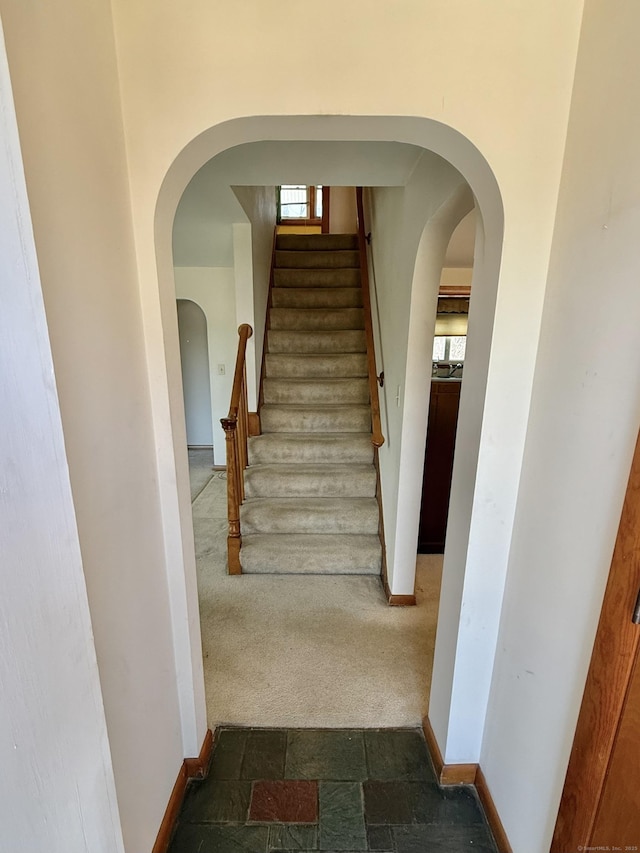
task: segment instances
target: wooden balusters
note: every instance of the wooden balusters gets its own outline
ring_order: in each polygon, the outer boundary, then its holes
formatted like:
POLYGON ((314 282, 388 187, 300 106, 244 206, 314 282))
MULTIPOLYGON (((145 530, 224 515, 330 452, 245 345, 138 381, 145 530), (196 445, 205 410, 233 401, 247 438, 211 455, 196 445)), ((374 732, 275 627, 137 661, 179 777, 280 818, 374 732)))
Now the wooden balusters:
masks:
POLYGON ((372 443, 377 448, 383 445, 385 439, 382 433, 377 374, 375 355, 368 269, 368 263, 366 247, 367 242, 365 232, 363 198, 363 188, 356 188, 358 229, 360 261, 360 268, 364 315, 369 387, 372 422, 372 443))
POLYGON ((229 412, 226 418, 220 420, 225 432, 227 471, 228 534, 227 540, 228 552, 228 574, 242 574, 240 561, 241 531, 240 524, 240 507, 244 499, 244 471, 248 463, 248 448, 249 420, 246 375, 246 350, 247 340, 254 334, 251 325, 243 324, 238 328, 239 340, 229 412))

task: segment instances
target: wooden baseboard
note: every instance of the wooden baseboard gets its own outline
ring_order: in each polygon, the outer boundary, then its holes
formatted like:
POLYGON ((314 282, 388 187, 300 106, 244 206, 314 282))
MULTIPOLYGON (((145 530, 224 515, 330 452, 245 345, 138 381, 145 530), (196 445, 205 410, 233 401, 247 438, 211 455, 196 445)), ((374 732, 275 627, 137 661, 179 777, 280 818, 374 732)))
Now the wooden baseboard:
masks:
POLYGON ((458 764, 444 765, 440 775, 440 784, 444 786, 451 785, 458 785, 462 784, 471 785, 475 784, 476 775, 478 770, 478 765, 474 763, 469 764, 458 764))
POLYGON ((423 719, 423 730, 427 746, 434 768, 437 778, 440 779, 444 765, 444 761, 428 716, 423 719))
POLYGON ((387 600, 389 606, 416 606, 416 595, 395 595, 391 593, 386 577, 383 577, 383 584, 385 593, 387 600))
POLYGON ((441 785, 468 784, 474 785, 485 812, 486 817, 495 840, 499 853, 513 853, 511 846, 492 797, 482 770, 478 764, 460 764, 446 765, 444 761, 429 719, 425 717, 423 721, 423 729, 428 749, 433 763, 437 778, 441 785))
POLYGON ((188 782, 192 779, 202 779, 206 777, 208 770, 213 748, 213 736, 211 730, 207 730, 200 753, 197 757, 184 759, 175 783, 153 848, 151 853, 166 853, 169 847, 175 824, 183 802, 188 782))
POLYGON ((481 768, 478 766, 475 782, 476 791, 483 806, 488 823, 494 836, 499 853, 513 853, 510 843, 493 800, 485 778, 481 768))
POLYGON ((474 784, 478 765, 476 764, 445 764, 438 744, 429 719, 426 717, 423 722, 423 729, 428 748, 436 774, 437 779, 441 785, 474 784))

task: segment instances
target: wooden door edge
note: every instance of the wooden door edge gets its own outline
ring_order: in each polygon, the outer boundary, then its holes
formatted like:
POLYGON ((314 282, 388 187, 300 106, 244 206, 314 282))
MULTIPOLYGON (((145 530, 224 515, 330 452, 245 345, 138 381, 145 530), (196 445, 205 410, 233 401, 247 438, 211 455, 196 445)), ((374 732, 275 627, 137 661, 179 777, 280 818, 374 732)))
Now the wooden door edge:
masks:
POLYGON ((551 853, 571 853, 590 846, 595 821, 640 640, 640 628, 632 623, 631 617, 640 581, 640 561, 636 560, 640 544, 640 435, 636 444, 597 630, 553 836, 551 853))

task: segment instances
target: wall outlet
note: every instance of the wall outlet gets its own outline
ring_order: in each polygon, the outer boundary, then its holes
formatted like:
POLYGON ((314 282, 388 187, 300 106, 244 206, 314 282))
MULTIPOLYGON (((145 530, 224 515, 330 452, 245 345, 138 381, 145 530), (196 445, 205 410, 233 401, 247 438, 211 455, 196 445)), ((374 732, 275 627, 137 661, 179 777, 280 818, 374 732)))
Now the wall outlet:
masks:
POLYGON ((218 375, 223 376, 226 372, 226 368, 225 364, 218 364, 217 367, 217 371, 218 375))

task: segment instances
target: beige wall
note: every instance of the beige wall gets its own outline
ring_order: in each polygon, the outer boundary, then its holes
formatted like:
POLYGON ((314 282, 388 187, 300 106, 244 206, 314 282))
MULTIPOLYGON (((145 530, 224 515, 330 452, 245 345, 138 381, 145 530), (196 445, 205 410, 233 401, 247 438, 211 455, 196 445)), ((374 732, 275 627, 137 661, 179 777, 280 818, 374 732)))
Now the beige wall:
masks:
POLYGON ((357 230, 357 212, 355 188, 353 187, 332 186, 330 190, 329 221, 329 229, 331 233, 355 233, 357 230))
MULTIPOLYGON (((162 494, 175 495, 175 463, 170 448, 183 441, 174 413, 179 410, 179 378, 175 377, 176 339, 169 235, 174 208, 187 181, 205 161, 227 147, 261 139, 366 139, 421 144, 447 157, 464 174, 477 198, 494 193, 487 165, 495 177, 505 213, 503 249, 494 194, 492 211, 480 210, 488 241, 484 248, 487 268, 501 266, 496 303, 496 280, 478 282, 490 295, 469 323, 494 329, 490 363, 483 359, 486 382, 478 382, 474 399, 467 395, 474 429, 482 432, 468 549, 463 556, 471 581, 446 592, 448 608, 457 596, 468 632, 464 643, 456 643, 454 626, 444 644, 447 660, 441 670, 451 686, 438 697, 438 733, 448 761, 475 761, 479 756, 484 716, 478 714, 467 734, 450 715, 451 707, 464 708, 481 671, 483 698, 488 688, 487 660, 479 670, 474 647, 488 655, 492 640, 475 643, 477 636, 495 638, 510 544, 562 161, 583 0, 516 5, 506 0, 482 3, 404 0, 393 5, 329 1, 320 19, 313 18, 315 38, 310 47, 306 37, 312 14, 309 6, 256 2, 227 6, 193 1, 188 15, 167 0, 114 0, 114 11, 148 361, 153 375, 151 390, 162 494), (291 54, 281 60, 272 48, 285 31, 291 44, 305 44, 305 62, 319 64, 327 54, 342 58, 321 74, 290 76, 291 54), (492 565, 491 585, 483 584, 484 566, 492 565), (251 32, 251 49, 239 50, 251 32), (417 117, 404 123, 389 116, 417 117), (455 42, 457 63, 449 60, 455 42), (234 122, 246 116, 268 117, 234 122)), ((190 511, 179 468, 180 503, 163 500, 166 550, 189 561, 184 535, 190 511)), ((406 348, 407 323, 401 320, 399 346, 406 348)), ((197 602, 190 598, 189 620, 197 619, 197 602)), ((172 559, 175 584, 181 575, 172 559)))
POLYGON ((206 316, 211 408, 209 415, 212 426, 214 455, 214 465, 226 465, 226 454, 224 433, 219 420, 227 415, 229 408, 237 348, 237 331, 234 274, 233 268, 211 268, 175 267, 176 298, 191 300, 200 306, 206 316), (222 363, 226 369, 224 375, 219 375, 218 367, 222 363))
MULTIPOLYGON (((501 590, 508 562, 563 156, 583 0, 515 4, 510 0, 472 4, 463 0, 402 0, 393 4, 328 0, 319 19, 307 4, 190 2, 189 10, 168 0, 113 0, 121 104, 107 1, 56 0, 49 5, 0 0, 4 19, 62 412, 118 793, 128 851, 149 850, 184 751, 193 754, 204 731, 198 616, 186 466, 171 251, 171 222, 181 191, 198 166, 218 151, 247 140, 246 124, 222 124, 243 116, 293 116, 291 123, 268 118, 253 126, 251 138, 368 138, 447 147, 446 156, 462 170, 478 198, 490 180, 471 167, 478 150, 496 179, 504 209, 504 242, 486 395, 475 401, 483 435, 466 569, 479 589, 463 589, 462 615, 470 631, 457 649, 452 688, 459 709, 475 691, 474 638, 494 629, 501 596, 491 602, 489 624, 482 596, 483 570, 490 566, 492 592, 501 590), (290 75, 299 48, 307 68, 317 67, 328 53, 335 59, 323 74, 290 75), (399 131, 400 122, 388 116, 412 116, 426 131, 399 131), (285 31, 294 53, 280 59, 273 48, 285 31), (142 310, 136 288, 136 262, 142 310)), ((484 719, 447 718, 450 697, 441 694, 439 735, 448 761, 476 761, 484 719)), ((534 774, 523 774, 519 787, 508 777, 516 748, 487 767, 508 826, 516 825, 534 774)), ((507 706, 499 693, 513 673, 507 660, 495 689, 494 712, 504 723, 507 706)), ((554 804, 547 800, 537 812, 531 838, 540 842, 554 804)), ((553 739, 567 722, 555 720, 544 731, 552 736, 544 759, 553 767, 553 739)), ((578 687, 559 681, 555 703, 574 696, 578 687)), ((488 231, 485 251, 500 253, 498 233, 488 231)), ((522 648, 523 660, 539 640, 532 627, 522 648)), ((544 705, 550 696, 544 687, 533 694, 532 708, 544 705)), ((494 322, 479 309, 469 324, 494 322)), ((522 610, 516 605, 505 617, 517 624, 522 610)), ((587 599, 580 616, 593 616, 593 598, 587 599)))
POLYGON ((538 853, 549 849, 574 733, 640 420, 640 287, 640 114, 638 104, 640 7, 634 0, 587 0, 585 12, 536 371, 505 598, 481 761, 514 850, 520 853, 538 853))
POLYGON ((52 853, 123 853, 123 846, 107 732, 56 387, 9 76, 0 32, 0 335, 0 561, 2 580, 0 599, 0 767, 0 846, 3 851, 48 851, 52 853))
POLYGON ((150 850, 183 757, 183 749, 154 451, 146 357, 132 233, 129 190, 110 6, 108 0, 64 0, 48 4, 3 0, 1 6, 43 291, 61 407, 63 428, 123 830, 127 851, 150 850))

